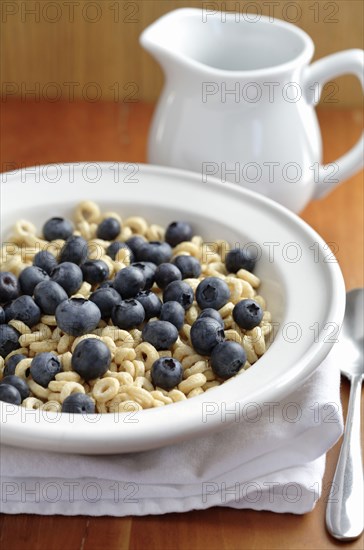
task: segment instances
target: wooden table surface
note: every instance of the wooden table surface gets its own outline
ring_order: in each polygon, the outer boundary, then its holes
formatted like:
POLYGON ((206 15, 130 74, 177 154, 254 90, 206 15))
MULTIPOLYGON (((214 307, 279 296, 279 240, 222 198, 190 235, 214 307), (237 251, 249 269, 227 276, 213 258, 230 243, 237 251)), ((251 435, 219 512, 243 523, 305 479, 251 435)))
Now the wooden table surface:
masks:
MULTIPOLYGON (((304 516, 282 515, 267 512, 243 511, 220 508, 161 516, 116 518, 64 517, 60 516, 46 517, 29 515, 1 516, 0 546, 4 550, 77 550, 202 549, 216 550, 263 549, 321 549, 345 547, 355 549, 363 549, 363 537, 352 543, 342 544, 332 539, 325 531, 324 520, 326 501, 340 446, 339 442, 328 454, 323 494, 314 511, 304 516)), ((1 131, 1 171, 8 170, 15 166, 28 166, 47 163, 94 160, 144 162, 146 155, 146 136, 154 106, 144 104, 24 102, 13 100, 2 104, 1 131)), ((317 230, 327 242, 336 243, 336 254, 344 274, 347 289, 363 286, 363 199, 362 174, 358 174, 325 199, 310 204, 302 214, 303 218, 317 230)), ((360 134, 362 121, 360 111, 327 111, 321 110, 319 114, 324 140, 325 161, 332 161, 348 149, 360 134)), ((342 389, 343 406, 346 412, 349 385, 343 380, 342 389)))

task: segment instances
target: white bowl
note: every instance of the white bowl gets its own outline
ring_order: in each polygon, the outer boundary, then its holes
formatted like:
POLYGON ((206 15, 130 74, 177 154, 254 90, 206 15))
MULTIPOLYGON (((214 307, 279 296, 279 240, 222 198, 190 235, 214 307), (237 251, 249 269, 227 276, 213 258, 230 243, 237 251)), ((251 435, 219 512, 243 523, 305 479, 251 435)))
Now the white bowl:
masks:
POLYGON ((252 414, 265 404, 276 401, 297 389, 318 366, 331 349, 334 339, 329 337, 332 327, 341 327, 345 303, 344 283, 338 264, 319 235, 298 217, 273 201, 239 187, 212 179, 202 183, 200 175, 180 170, 140 164, 94 163, 78 163, 35 167, 2 175, 1 194, 1 232, 5 241, 13 223, 21 217, 34 222, 39 229, 45 220, 54 215, 70 216, 75 205, 81 200, 90 199, 99 203, 102 208, 120 212, 123 217, 133 214, 145 216, 149 221, 166 225, 174 219, 184 219, 192 222, 194 229, 208 241, 224 238, 233 243, 257 243, 263 253, 255 271, 262 281, 261 291, 276 324, 276 336, 266 354, 244 374, 202 395, 186 401, 136 413, 96 415, 85 418, 80 415, 66 415, 40 411, 28 411, 21 407, 1 403, 1 441, 10 445, 65 452, 100 454, 133 452, 155 448, 205 434, 222 428, 228 423, 236 420, 236 414, 226 414, 229 410, 239 414, 243 421, 248 410, 252 414))

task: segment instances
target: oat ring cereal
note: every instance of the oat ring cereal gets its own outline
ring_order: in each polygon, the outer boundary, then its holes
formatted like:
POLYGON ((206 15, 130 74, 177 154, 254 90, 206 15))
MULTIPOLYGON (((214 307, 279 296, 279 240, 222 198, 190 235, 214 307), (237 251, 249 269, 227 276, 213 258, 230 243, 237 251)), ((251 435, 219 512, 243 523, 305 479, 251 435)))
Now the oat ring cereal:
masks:
POLYGON ((27 408, 66 413, 125 413, 165 406, 204 394, 236 376, 240 376, 265 353, 272 328, 272 317, 259 290, 261 282, 255 271, 257 261, 243 242, 233 247, 220 237, 216 242, 205 242, 203 236, 194 233, 193 223, 172 220, 166 228, 136 215, 123 219, 120 212, 102 211, 99 205, 89 200, 75 206, 73 219, 54 217, 46 220, 40 229, 23 218, 15 224, 12 235, 2 244, 0 260, 0 400, 27 408))

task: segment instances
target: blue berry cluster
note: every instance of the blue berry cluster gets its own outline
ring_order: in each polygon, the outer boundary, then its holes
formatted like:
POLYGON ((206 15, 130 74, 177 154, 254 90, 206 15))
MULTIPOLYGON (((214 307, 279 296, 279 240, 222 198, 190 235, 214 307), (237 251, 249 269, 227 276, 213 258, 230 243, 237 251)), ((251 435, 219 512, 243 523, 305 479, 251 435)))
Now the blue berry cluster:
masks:
MULTIPOLYGON (((173 248, 182 242, 191 240, 193 233, 190 224, 180 221, 171 223, 167 228, 164 241, 146 241, 144 237, 136 235, 123 242, 116 240, 121 230, 120 222, 112 217, 104 219, 97 227, 97 237, 111 243, 105 252, 114 260, 121 249, 126 250, 131 265, 121 270, 110 281, 108 264, 102 260, 89 258, 88 244, 84 238, 74 234, 74 227, 71 221, 57 217, 48 220, 43 227, 43 238, 48 241, 62 239, 64 244, 57 261, 54 255, 44 249, 34 256, 33 265, 25 268, 18 277, 9 272, 0 272, 0 355, 5 358, 19 348, 19 332, 8 323, 12 320, 19 320, 31 328, 39 323, 42 315, 54 315, 58 326, 63 332, 76 337, 91 333, 98 325, 101 319, 125 330, 141 328, 143 341, 150 343, 158 350, 169 350, 173 346, 184 323, 185 313, 196 299, 201 312, 191 328, 191 341, 196 353, 210 357, 212 368, 218 377, 224 380, 235 375, 246 361, 245 351, 239 344, 225 340, 224 323, 218 311, 230 300, 230 290, 224 280, 217 277, 207 277, 200 282, 195 293, 186 279, 200 277, 201 263, 193 256, 181 255, 173 256, 173 248), (74 296, 85 281, 93 288, 89 299, 74 296), (154 284, 163 292, 163 302, 151 289, 154 284)), ((75 348, 72 358, 72 368, 86 381, 102 376, 108 370, 111 360, 110 351, 102 341, 91 337, 81 341, 75 348)), ((0 400, 19 405, 30 393, 27 382, 15 375, 17 365, 25 356, 14 354, 6 359, 3 378, 0 383, 0 400)), ((175 358, 163 357, 153 364, 151 374, 154 385, 167 391, 181 383, 183 372, 182 365, 175 358)), ((32 360, 29 374, 35 382, 46 388, 62 369, 61 361, 55 353, 37 354, 32 360)), ((255 300, 242 300, 234 307, 233 318, 242 329, 250 330, 261 322, 264 312, 255 300)), ((229 273, 235 273, 240 269, 254 270, 256 259, 243 250, 233 249, 226 255, 226 268, 229 273)), ((87 395, 76 393, 69 396, 62 405, 63 412, 87 413, 96 411, 93 402, 87 395)))

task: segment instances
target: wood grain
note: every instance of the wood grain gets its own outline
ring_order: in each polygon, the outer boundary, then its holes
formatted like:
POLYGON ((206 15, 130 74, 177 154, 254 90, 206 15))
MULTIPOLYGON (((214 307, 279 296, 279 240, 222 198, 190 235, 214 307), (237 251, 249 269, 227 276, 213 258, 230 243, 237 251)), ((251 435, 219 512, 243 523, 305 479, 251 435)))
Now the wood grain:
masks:
MULTIPOLYGON (((63 517, 59 516, 44 517, 28 515, 0 517, 0 547, 5 550, 138 550, 182 549, 203 550, 277 549, 286 550, 351 548, 357 550, 363 549, 363 538, 349 544, 340 544, 329 537, 324 528, 325 506, 338 455, 340 443, 328 453, 323 494, 314 511, 304 516, 280 515, 267 512, 241 511, 218 508, 181 514, 170 514, 160 517, 116 518, 63 517)), ((85 102, 63 103, 49 103, 23 102, 14 100, 3 104, 0 130, 1 144, 1 167, 26 166, 43 163, 90 160, 128 160, 134 162, 144 161, 147 131, 154 106, 141 103, 131 105, 108 103, 93 104, 85 102)), ((363 199, 362 174, 358 174, 323 200, 311 203, 301 215, 328 241, 338 245, 337 257, 344 274, 347 288, 363 286, 363 199)), ((319 111, 325 147, 325 161, 331 161, 350 147, 356 141, 361 129, 361 117, 359 111, 319 111)), ((345 412, 348 398, 348 383, 343 380, 341 393, 345 412)))
MULTIPOLYGON (((183 1, 179 0, 87 0, 51 2, 47 0, 7 0, 0 3, 1 38, 0 59, 1 66, 2 96, 36 97, 46 99, 58 96, 66 101, 72 95, 78 99, 96 98, 113 100, 117 95, 121 101, 131 95, 131 100, 155 101, 160 93, 163 78, 161 68, 139 45, 138 38, 143 29, 166 12, 181 7, 202 7, 206 9, 238 12, 242 18, 258 18, 263 15, 286 20, 299 26, 311 36, 316 46, 315 59, 343 49, 363 48, 363 3, 359 0, 339 0, 328 2, 312 0, 298 0, 294 2, 257 0, 251 2, 234 0, 205 2, 200 0, 183 1)), ((326 107, 361 106, 362 96, 359 84, 353 76, 345 76, 323 90, 322 99, 326 107)))

